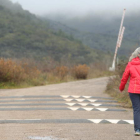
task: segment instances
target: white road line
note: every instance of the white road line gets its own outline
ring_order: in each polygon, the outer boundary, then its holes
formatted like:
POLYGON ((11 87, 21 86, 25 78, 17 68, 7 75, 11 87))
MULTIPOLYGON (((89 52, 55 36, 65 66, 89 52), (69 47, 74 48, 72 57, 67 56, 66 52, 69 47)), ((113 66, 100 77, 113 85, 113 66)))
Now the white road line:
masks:
POLYGON ((87 120, 91 122, 91 123, 100 124, 109 124, 107 123, 114 124, 134 124, 134 121, 132 120, 125 120, 109 119, 10 119, 8 120, 0 120, 0 124, 7 123, 52 123, 50 122, 57 123, 72 123, 72 122, 76 123, 80 123, 82 122, 87 123, 87 120))
POLYGON ((23 120, 28 121, 39 121, 43 119, 11 119, 7 120, 7 119, 4 120, 0 119, 0 121, 17 121, 15 120, 20 121, 25 121, 23 120))
POLYGON ((30 136, 27 138, 35 140, 52 140, 50 139, 54 140, 52 139, 57 140, 56 138, 49 136, 45 137, 35 136, 30 136))

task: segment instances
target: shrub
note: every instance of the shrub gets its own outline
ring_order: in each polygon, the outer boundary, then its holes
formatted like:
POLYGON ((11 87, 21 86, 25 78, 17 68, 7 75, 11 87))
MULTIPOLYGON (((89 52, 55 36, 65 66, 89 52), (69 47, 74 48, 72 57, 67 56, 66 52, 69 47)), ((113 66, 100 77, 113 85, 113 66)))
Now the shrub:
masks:
POLYGON ((75 66, 72 70, 72 71, 74 78, 79 79, 87 79, 87 78, 89 71, 89 67, 88 66, 84 64, 85 65, 81 65, 75 66))
POLYGON ((16 82, 16 83, 20 81, 23 81, 25 78, 26 77, 24 69, 19 65, 14 62, 10 59, 5 60, 1 58, 0 61, 0 81, 3 82, 16 82))
POLYGON ((67 76, 69 71, 67 67, 65 66, 59 66, 61 67, 56 67, 54 70, 54 75, 60 77, 61 81, 62 80, 67 76))
POLYGON ((3 83, 9 83, 11 85, 12 85, 11 83, 13 83, 20 84, 20 83, 25 81, 26 80, 33 81, 39 77, 40 73, 40 71, 34 66, 30 66, 30 64, 22 62, 18 63, 14 61, 11 59, 5 59, 1 58, 0 61, 0 82, 3 83))

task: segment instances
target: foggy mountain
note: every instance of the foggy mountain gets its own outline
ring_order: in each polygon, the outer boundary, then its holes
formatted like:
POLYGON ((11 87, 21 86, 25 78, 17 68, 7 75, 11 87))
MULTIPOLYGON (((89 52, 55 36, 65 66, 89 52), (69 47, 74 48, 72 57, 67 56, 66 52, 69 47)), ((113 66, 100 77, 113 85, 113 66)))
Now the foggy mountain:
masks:
MULTIPOLYGON (((52 20, 57 21, 72 28, 77 29, 77 30, 86 32, 111 35, 116 36, 117 36, 119 31, 122 15, 122 14, 114 16, 110 13, 110 15, 106 13, 95 15, 90 14, 86 16, 80 17, 82 16, 70 17, 69 15, 65 16, 63 14, 61 15, 50 15, 52 14, 44 16, 45 17, 52 20)), ((125 38, 131 39, 138 40, 140 39, 140 27, 139 29, 140 23, 140 11, 138 10, 134 12, 128 12, 128 14, 126 9, 126 14, 124 22, 124 25, 126 28, 125 32, 124 37, 125 38)))
POLYGON ((9 0, 0 0, 0 5, 5 7, 13 11, 14 12, 23 12, 22 6, 18 3, 14 3, 14 4, 9 0))
POLYGON ((57 31, 50 28, 48 21, 39 18, 27 11, 22 9, 22 7, 12 3, 8 0, 0 0, 0 53, 0 57, 7 58, 19 58, 17 59, 25 58, 29 58, 43 61, 48 60, 52 60, 63 63, 75 63, 73 64, 80 63, 84 63, 88 64, 92 62, 110 60, 110 55, 101 51, 93 49, 85 45, 80 41, 74 38, 70 35, 62 31, 57 31), (103 58, 99 58, 101 53, 103 54, 103 58))
MULTIPOLYGON (((116 45, 118 35, 120 24, 121 18, 115 17, 117 18, 113 20, 108 18, 108 19, 104 17, 104 19, 100 19, 99 17, 95 17, 93 22, 93 18, 85 20, 82 20, 82 19, 77 22, 75 22, 79 19, 69 19, 69 20, 66 25, 66 18, 68 20, 68 18, 64 17, 61 17, 61 22, 57 17, 53 18, 55 17, 51 18, 54 20, 50 20, 49 19, 45 17, 50 23, 50 28, 52 28, 54 30, 59 31, 60 29, 68 34, 73 36, 73 37, 78 39, 82 41, 84 44, 89 46, 92 48, 105 51, 106 52, 110 52, 114 53, 116 45), (59 20, 57 21, 53 21, 55 20, 59 20), (73 23, 75 23, 75 27, 74 25, 73 23), (65 25, 64 23, 65 21, 65 25)), ((126 31, 125 32, 124 38, 122 43, 122 47, 119 49, 118 54, 119 55, 129 57, 130 54, 138 47, 139 43, 138 37, 135 36, 139 36, 139 31, 138 33, 139 28, 138 27, 132 30, 133 29, 129 27, 132 26, 131 22, 134 22, 132 21, 128 22, 130 23, 130 26, 126 27, 126 30, 129 28, 129 31, 126 31), (129 32, 132 32, 130 35, 129 32), (138 32, 137 34, 135 33, 138 32)), ((125 20, 127 19, 128 21, 128 16, 125 20)))

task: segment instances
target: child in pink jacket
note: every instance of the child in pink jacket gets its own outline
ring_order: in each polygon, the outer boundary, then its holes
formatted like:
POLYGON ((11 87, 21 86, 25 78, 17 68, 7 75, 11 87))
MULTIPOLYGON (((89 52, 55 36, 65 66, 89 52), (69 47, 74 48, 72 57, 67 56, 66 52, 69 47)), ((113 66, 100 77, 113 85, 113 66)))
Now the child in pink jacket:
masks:
POLYGON ((125 87, 125 83, 126 84, 129 77, 130 77, 129 87, 128 90, 130 98, 132 103, 133 109, 134 120, 134 124, 135 136, 140 136, 140 47, 136 49, 132 54, 127 65, 122 77, 119 89, 121 90, 119 91, 123 91, 125 87))

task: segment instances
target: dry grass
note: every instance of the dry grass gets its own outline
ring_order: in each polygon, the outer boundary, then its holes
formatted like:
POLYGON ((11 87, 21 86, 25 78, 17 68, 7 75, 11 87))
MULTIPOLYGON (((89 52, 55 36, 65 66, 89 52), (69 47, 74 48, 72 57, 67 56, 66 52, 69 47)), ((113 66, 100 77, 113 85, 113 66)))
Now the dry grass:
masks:
POLYGON ((89 68, 90 66, 90 68, 88 76, 88 79, 92 78, 96 78, 106 76, 110 76, 114 74, 115 73, 113 73, 108 70, 109 69, 109 65, 108 67, 105 63, 97 62, 99 63, 90 64, 89 68))
POLYGON ((65 66, 59 66, 61 67, 56 67, 53 72, 54 75, 60 78, 60 80, 62 80, 67 76, 69 72, 69 68, 65 66))
POLYGON ((27 60, 25 59, 20 61, 20 60, 5 59, 1 58, 0 61, 0 88, 20 88, 33 86, 37 86, 42 85, 59 83, 64 82, 72 81, 82 79, 92 78, 97 77, 106 76, 106 71, 104 71, 102 67, 98 66, 101 64, 99 64, 88 66, 84 64, 85 65, 69 66, 59 66, 59 64, 52 61, 53 60, 41 62, 36 62, 33 60, 27 60))
POLYGON ((122 92, 119 91, 119 86, 121 81, 122 75, 124 71, 126 64, 123 64, 119 65, 119 66, 116 72, 116 76, 115 76, 111 78, 110 79, 107 86, 106 91, 106 93, 110 94, 110 95, 116 99, 117 101, 121 103, 123 107, 127 107, 128 108, 132 107, 132 106, 129 96, 128 91, 127 93, 128 87, 128 82, 125 87, 125 90, 122 92))

